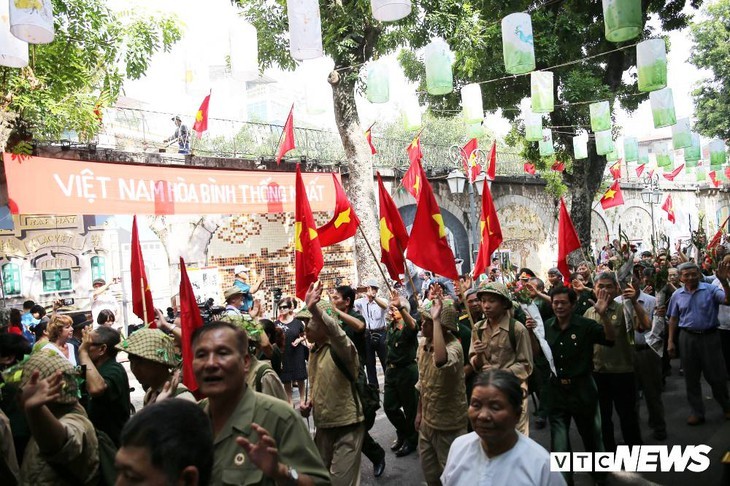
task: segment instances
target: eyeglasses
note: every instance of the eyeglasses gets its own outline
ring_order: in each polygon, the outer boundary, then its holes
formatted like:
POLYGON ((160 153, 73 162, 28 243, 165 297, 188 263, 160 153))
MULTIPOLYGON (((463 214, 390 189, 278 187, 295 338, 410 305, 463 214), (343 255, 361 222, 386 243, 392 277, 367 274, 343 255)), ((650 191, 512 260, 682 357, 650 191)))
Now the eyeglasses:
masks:
POLYGON ((291 306, 285 305, 281 306, 278 308, 282 310, 287 310, 291 309, 291 306))

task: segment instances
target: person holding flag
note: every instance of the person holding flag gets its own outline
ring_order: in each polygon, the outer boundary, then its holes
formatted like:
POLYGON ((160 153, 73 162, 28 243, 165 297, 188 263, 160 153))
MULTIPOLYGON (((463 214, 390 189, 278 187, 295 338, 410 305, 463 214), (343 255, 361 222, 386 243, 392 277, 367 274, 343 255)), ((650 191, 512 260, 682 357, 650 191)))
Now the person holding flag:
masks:
POLYGON ((177 141, 179 149, 178 154, 190 154, 190 144, 189 140, 190 136, 189 131, 187 126, 183 124, 179 115, 176 116, 171 118, 176 127, 175 132, 169 137, 162 142, 165 143, 173 141, 177 141))

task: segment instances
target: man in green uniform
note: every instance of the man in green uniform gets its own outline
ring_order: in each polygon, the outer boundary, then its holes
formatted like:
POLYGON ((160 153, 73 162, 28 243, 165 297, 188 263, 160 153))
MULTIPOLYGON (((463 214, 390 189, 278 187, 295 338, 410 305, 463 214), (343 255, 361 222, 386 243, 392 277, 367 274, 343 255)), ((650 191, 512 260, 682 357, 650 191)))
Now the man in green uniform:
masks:
MULTIPOLYGON (((544 392, 551 433, 551 452, 571 452, 569 433, 571 418, 575 423, 584 444, 584 449, 589 452, 603 452, 603 445, 597 388, 592 376, 594 345, 614 346, 615 332, 609 321, 600 326, 596 321, 575 315, 574 311, 578 296, 569 287, 558 287, 551 292, 552 305, 555 316, 545 323, 546 340, 552 351, 557 376, 552 376, 544 392)), ((607 292, 601 292, 598 299, 603 313, 610 300, 607 292)), ((564 473, 567 484, 572 484, 572 473, 564 473)), ((599 481, 603 479, 601 475, 595 473, 594 477, 599 481)))
POLYGON ((387 364, 385 372, 385 383, 383 404, 386 415, 396 430, 397 438, 391 447, 397 457, 402 457, 408 455, 416 450, 418 438, 414 425, 418 400, 415 385, 418 380, 418 369, 416 364, 417 340, 417 324, 410 314, 410 305, 395 291, 388 308, 386 341, 387 345, 387 364))
POLYGON ((229 323, 217 321, 196 330, 192 337, 193 359, 192 367, 200 392, 209 398, 205 409, 211 421, 214 439, 214 463, 210 484, 252 484, 261 485, 290 484, 295 485, 330 484, 329 475, 303 421, 286 402, 251 390, 246 384, 246 376, 249 370, 248 339, 244 331, 229 323))
MULTIPOLYGON (((458 330, 455 335, 460 341, 464 355, 464 369, 467 403, 470 401, 473 380, 476 375, 472 366, 469 361, 469 350, 471 343, 473 325, 483 319, 481 302, 478 297, 476 289, 469 289, 464 293, 465 304, 465 308, 457 320, 458 330)), ((471 424, 467 424, 470 431, 471 431, 471 424)))

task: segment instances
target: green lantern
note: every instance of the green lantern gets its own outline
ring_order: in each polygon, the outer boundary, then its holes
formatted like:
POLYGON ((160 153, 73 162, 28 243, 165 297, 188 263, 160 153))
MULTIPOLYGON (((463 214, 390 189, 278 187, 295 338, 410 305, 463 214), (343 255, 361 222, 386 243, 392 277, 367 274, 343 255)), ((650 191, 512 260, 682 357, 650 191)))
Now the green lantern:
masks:
POLYGON ((699 134, 692 131, 690 135, 691 141, 691 146, 684 148, 684 159, 688 167, 690 167, 689 162, 694 162, 696 167, 696 162, 701 159, 701 142, 699 134))
POLYGON ((606 158, 607 162, 614 162, 618 160, 619 158, 618 152, 614 149, 614 150, 606 154, 606 158))
POLYGON ((701 182, 706 180, 706 173, 704 168, 702 167, 697 167, 695 173, 697 182, 701 182))
POLYGON ((650 162, 649 152, 648 147, 640 147, 639 150, 639 164, 649 164, 650 162))
POLYGON ((634 137, 624 137, 624 160, 627 162, 634 162, 639 159, 638 140, 634 137))
POLYGON ((613 151, 615 147, 613 142, 611 130, 606 130, 604 131, 595 132, 596 147, 596 151, 598 155, 606 155, 613 151))
POLYGON ((637 56, 638 88, 640 92, 648 92, 658 90, 666 87, 667 83, 667 68, 666 45, 664 39, 652 39, 641 42, 637 45, 636 52, 637 56))
POLYGON ((405 131, 415 131, 419 129, 422 123, 421 114, 421 109, 418 100, 415 96, 408 96, 402 107, 402 114, 405 131))
POLYGON ((672 140, 674 149, 679 149, 689 147, 692 145, 692 141, 690 127, 690 118, 682 118, 677 120, 676 124, 672 126, 672 140))
POLYGON ((591 125, 592 131, 596 132, 601 131, 610 130, 611 126, 611 121, 610 106, 608 101, 601 102, 593 103, 589 105, 591 125))
POLYGON ((653 147, 656 159, 657 166, 662 168, 667 167, 671 167, 673 164, 671 157, 671 153, 666 143, 659 142, 654 144, 653 147))
POLYGON ((374 103, 387 103, 389 100, 389 75, 387 65, 382 61, 374 61, 369 64, 367 72, 367 83, 366 96, 369 102, 374 103))
POLYGON ((554 154, 553 140, 551 130, 549 129, 544 129, 542 133, 543 134, 542 138, 539 142, 539 153, 541 157, 550 156, 554 154))
POLYGON ((605 29, 605 36, 608 41, 617 43, 633 39, 640 35, 643 27, 642 10, 641 0, 602 0, 605 29))
POLYGON ((513 13, 502 19, 502 32, 503 54, 506 71, 511 74, 523 74, 535 70, 535 61, 533 35, 531 20, 530 15, 526 13, 513 13))
POLYGON ((524 99, 521 105, 521 114, 525 127, 525 137, 527 141, 542 141, 542 116, 531 111, 531 103, 529 99, 524 99))
POLYGON ((478 138, 484 135, 484 127, 483 127, 481 122, 470 124, 469 124, 467 129, 468 135, 471 138, 478 138))
POLYGON ((653 116, 654 128, 660 128, 670 126, 676 124, 676 118, 672 92, 671 88, 663 88, 665 89, 650 92, 650 102, 653 116))
POLYGON ((579 160, 588 158, 587 138, 588 137, 584 135, 574 136, 573 139, 574 159, 579 160))
POLYGON ((554 110, 553 75, 553 73, 548 71, 533 71, 531 74, 531 93, 532 111, 535 113, 548 113, 554 110))
POLYGON ((721 166, 726 163, 727 157, 725 146, 724 142, 716 137, 715 139, 711 140, 709 144, 710 154, 710 163, 712 167, 717 167, 721 166))
POLYGON ((481 88, 479 84, 468 84, 461 88, 461 95, 463 114, 464 118, 467 123, 481 123, 484 117, 483 105, 481 88))
POLYGON ((424 48, 424 56, 426 75, 427 90, 430 95, 444 95, 452 92, 453 88, 452 59, 451 52, 447 43, 442 39, 436 38, 424 48))

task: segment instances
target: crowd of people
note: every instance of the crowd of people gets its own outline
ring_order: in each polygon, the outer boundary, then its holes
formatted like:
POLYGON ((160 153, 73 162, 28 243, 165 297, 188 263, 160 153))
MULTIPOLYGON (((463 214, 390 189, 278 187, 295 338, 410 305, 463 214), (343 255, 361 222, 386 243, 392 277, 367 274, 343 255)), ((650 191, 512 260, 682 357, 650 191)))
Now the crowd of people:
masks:
MULTIPOLYGON (((498 260, 478 282, 466 275, 454 282, 424 272, 421 286, 406 278, 385 289, 373 278, 357 286, 312 284, 303 301, 284 296, 269 319, 264 305, 253 297, 263 283, 248 284, 248 268, 236 266, 236 282, 224 292, 225 308, 184 342, 179 320, 158 312, 156 328, 144 327, 126 336, 115 328, 115 314, 107 309, 71 317, 60 312, 58 302, 50 312, 30 301, 21 309, 0 309, 0 366, 3 378, 0 402, 0 476, 5 484, 315 484, 358 485, 363 455, 370 461, 375 478, 385 474, 385 448, 369 434, 381 405, 394 430, 390 448, 398 459, 416 452, 427 485, 500 484, 572 485, 572 473, 550 472, 549 452, 530 438, 530 420, 537 429, 549 427, 551 452, 571 452, 569 430, 574 421, 586 452, 616 451, 617 444, 640 445, 648 432, 656 442, 668 439, 662 392, 671 359, 679 356, 688 401, 687 425, 698 426, 706 421, 700 379, 704 376, 726 420, 730 420, 727 374, 730 368, 730 256, 720 244, 698 265, 681 252, 635 253, 627 247, 602 252, 598 266, 582 261, 569 276, 552 267, 546 274, 547 286, 530 268, 507 269, 498 260), (131 407, 129 380, 119 356, 127 357, 132 373, 145 391, 141 411, 131 407), (186 388, 180 376, 180 349, 189 346, 197 391, 186 388), (647 427, 638 415, 640 396, 647 402, 647 427), (619 418, 620 439, 614 435, 613 411, 619 418)), ((591 473, 597 484, 605 483, 608 473, 591 473)))

